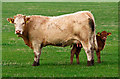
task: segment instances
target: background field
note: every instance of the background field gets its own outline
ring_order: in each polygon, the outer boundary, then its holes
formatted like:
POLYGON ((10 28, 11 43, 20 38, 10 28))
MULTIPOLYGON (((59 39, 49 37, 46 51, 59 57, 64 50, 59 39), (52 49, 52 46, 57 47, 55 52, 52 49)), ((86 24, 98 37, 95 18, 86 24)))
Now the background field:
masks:
POLYGON ((58 3, 51 3, 53 2, 47 3, 40 3, 36 2, 38 3, 3 3, 2 9, 2 76, 5 77, 118 77, 118 3, 100 3, 96 2, 92 3, 65 3, 66 2, 58 3), (92 12, 95 18, 96 22, 96 33, 99 32, 106 30, 107 32, 111 32, 112 34, 113 35, 109 36, 107 40, 105 49, 101 52, 102 61, 101 65, 97 63, 96 54, 95 55, 95 65, 90 67, 86 66, 87 64, 87 60, 86 55, 83 49, 82 50, 80 54, 80 65, 76 65, 76 60, 74 57, 74 62, 71 66, 70 64, 70 52, 71 48, 69 47, 62 48, 60 47, 56 47, 50 46, 43 48, 42 53, 40 60, 41 65, 37 67, 33 67, 31 66, 33 62, 34 55, 32 50, 24 44, 22 38, 18 38, 14 33, 14 26, 6 21, 6 18, 8 18, 12 17, 17 14, 32 15, 39 15, 52 16, 56 16, 64 14, 71 13, 79 11, 84 11, 82 10, 86 11, 87 10, 92 12))

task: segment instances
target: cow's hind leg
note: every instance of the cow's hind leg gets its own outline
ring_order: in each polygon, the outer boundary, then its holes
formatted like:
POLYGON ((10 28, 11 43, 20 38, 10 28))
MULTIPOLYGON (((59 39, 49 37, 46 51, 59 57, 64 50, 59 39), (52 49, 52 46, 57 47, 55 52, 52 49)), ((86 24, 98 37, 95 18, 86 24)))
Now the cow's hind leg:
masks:
POLYGON ((95 47, 91 46, 91 53, 92 59, 91 60, 91 64, 94 65, 94 48, 95 47))
POLYGON ((33 45, 34 49, 34 53, 35 57, 34 55, 34 61, 32 66, 39 66, 40 65, 39 62, 40 57, 41 53, 41 45, 39 44, 35 44, 33 45))
POLYGON ((88 42, 82 42, 82 44, 87 56, 87 65, 89 66, 94 65, 94 58, 92 53, 93 51, 93 49, 90 43, 88 42))

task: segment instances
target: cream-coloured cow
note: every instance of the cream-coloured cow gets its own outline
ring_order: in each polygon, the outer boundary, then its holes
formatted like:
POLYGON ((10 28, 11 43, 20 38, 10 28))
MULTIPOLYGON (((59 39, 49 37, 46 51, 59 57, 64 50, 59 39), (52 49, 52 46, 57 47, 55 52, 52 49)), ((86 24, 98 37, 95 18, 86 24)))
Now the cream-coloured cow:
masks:
POLYGON ((15 25, 15 34, 16 34, 24 39, 25 44, 32 48, 34 51, 34 55, 35 55, 34 59, 33 66, 37 66, 39 65, 39 61, 41 53, 41 49, 46 46, 49 45, 59 46, 63 47, 68 46, 73 44, 77 44, 82 43, 83 47, 84 48, 87 55, 87 62, 88 66, 94 65, 94 48, 98 49, 97 48, 97 45, 95 31, 95 24, 93 15, 88 11, 81 11, 72 14, 68 14, 54 17, 38 16, 38 15, 27 16, 19 14, 15 16, 14 15, 14 19, 12 18, 8 18, 7 20, 15 25))

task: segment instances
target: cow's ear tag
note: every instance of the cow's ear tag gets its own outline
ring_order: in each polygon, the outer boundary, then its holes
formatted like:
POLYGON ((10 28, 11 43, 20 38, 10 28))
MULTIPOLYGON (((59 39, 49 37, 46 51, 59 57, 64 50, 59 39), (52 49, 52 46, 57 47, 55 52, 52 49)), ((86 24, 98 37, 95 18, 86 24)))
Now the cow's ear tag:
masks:
POLYGON ((25 22, 28 23, 28 21, 25 22))
POLYGON ((100 36, 99 32, 97 35, 100 36))
POLYGON ((10 23, 12 23, 11 19, 10 18, 10 23))
POLYGON ((31 17, 27 17, 26 19, 26 23, 28 23, 30 18, 31 17))
POLYGON ((14 23, 14 19, 10 18, 7 18, 7 20, 8 22, 13 24, 14 23))
POLYGON ((110 33, 107 35, 110 36, 112 34, 110 33))
POLYGON ((97 36, 100 36, 102 34, 99 32, 98 31, 97 36))

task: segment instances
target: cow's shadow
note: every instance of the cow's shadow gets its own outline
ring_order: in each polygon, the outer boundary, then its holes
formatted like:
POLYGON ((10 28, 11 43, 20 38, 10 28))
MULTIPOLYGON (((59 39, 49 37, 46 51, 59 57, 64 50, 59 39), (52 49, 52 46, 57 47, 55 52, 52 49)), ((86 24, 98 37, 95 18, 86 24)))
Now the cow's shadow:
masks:
MULTIPOLYGON (((76 65, 76 66, 80 65, 78 66, 87 66, 87 62, 80 62, 80 64, 78 64, 75 62, 72 63, 74 64, 70 64, 70 62, 63 63, 59 63, 55 62, 56 63, 52 63, 48 62, 50 63, 40 63, 40 66, 47 66, 45 65, 54 66, 64 66, 62 65, 69 66, 76 65)), ((109 65, 113 65, 117 64, 117 62, 105 61, 101 61, 101 63, 97 63, 97 61, 95 61, 93 66, 100 66, 109 65)))
MULTIPOLYGON (((74 64, 70 64, 70 62, 62 62, 64 63, 60 62, 62 63, 54 62, 45 62, 47 63, 40 62, 40 65, 36 67, 45 66, 87 66, 87 62, 80 62, 80 64, 78 64, 75 62, 72 63, 74 64)), ((115 64, 118 65, 117 59, 116 62, 106 61, 101 61, 101 63, 97 63, 97 61, 95 61, 93 66, 91 67, 95 66, 94 67, 98 66, 102 66, 115 65, 115 64)), ((14 64, 4 65, 2 66, 14 66, 15 68, 22 67, 27 67, 32 66, 32 63, 27 64, 23 63, 25 64, 20 63, 16 64, 12 65, 14 64)), ((34 67, 34 66, 33 65, 33 67, 34 67)))

